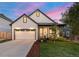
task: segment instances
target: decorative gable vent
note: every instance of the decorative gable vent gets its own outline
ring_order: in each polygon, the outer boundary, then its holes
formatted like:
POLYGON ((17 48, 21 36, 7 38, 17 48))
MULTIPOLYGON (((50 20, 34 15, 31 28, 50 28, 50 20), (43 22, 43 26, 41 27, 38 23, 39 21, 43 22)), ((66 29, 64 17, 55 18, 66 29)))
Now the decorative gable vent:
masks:
POLYGON ((36 14, 37 18, 38 17, 40 16, 40 12, 37 11, 36 14))
POLYGON ((27 17, 25 15, 23 18, 23 23, 27 23, 27 17))

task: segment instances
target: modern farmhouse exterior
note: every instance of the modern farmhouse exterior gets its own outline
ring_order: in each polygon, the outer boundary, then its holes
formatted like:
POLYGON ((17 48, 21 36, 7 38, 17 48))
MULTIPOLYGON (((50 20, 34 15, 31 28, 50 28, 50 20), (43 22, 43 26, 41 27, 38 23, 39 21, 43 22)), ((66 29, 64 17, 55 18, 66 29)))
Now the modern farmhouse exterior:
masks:
MULTIPOLYGON (((13 22, 11 23, 12 29, 12 40, 20 39, 23 40, 21 39, 32 40, 38 40, 38 39, 46 37, 46 38, 51 37, 51 35, 53 32, 51 28, 52 28, 52 26, 56 25, 56 22, 55 22, 51 19, 45 14, 39 10, 37 10, 39 9, 35 10, 32 14, 28 16, 25 14, 24 14, 17 19, 13 22)), ((56 31, 57 37, 59 37, 59 30, 56 31)))
POLYGON ((24 14, 12 23, 12 38, 13 40, 18 39, 31 39, 29 40, 34 39, 38 39, 38 27, 37 23, 27 16, 27 15, 24 14), (33 29, 32 30, 32 28, 33 28, 33 29))
POLYGON ((11 28, 10 24, 12 23, 12 20, 5 16, 6 15, 0 14, 0 39, 11 39, 11 28))
MULTIPOLYGON (((55 25, 57 26, 58 25, 55 21, 50 18, 44 13, 38 9, 36 10, 31 14, 28 16, 30 17, 36 22, 38 23, 38 28, 39 36, 37 37, 41 38, 45 38, 44 37, 48 38, 54 35, 51 35, 55 32, 52 31, 52 26, 56 26, 55 25)), ((59 30, 57 28, 56 35, 57 33, 57 37, 59 37, 59 30)))

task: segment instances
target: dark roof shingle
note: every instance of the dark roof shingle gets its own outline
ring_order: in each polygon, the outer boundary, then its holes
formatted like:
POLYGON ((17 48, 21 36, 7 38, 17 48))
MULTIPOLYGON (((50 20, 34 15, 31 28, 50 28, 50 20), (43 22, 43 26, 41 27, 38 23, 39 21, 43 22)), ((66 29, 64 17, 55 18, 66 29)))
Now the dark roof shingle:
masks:
POLYGON ((12 22, 12 20, 4 15, 5 14, 0 14, 0 17, 10 22, 12 22))

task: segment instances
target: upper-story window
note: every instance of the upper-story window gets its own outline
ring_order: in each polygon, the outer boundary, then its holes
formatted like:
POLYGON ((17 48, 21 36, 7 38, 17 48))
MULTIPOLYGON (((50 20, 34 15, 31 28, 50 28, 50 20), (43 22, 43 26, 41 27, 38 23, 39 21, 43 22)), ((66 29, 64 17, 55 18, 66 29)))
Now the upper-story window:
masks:
POLYGON ((23 18, 23 23, 27 23, 27 17, 25 15, 23 18))
POLYGON ((40 16, 40 12, 37 11, 36 14, 37 18, 38 17, 40 16))

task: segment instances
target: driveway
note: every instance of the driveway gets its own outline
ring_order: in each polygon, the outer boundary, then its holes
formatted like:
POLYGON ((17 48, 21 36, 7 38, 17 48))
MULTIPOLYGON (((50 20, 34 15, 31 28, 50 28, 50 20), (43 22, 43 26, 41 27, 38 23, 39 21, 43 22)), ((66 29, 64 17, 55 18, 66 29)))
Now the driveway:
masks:
POLYGON ((0 44, 0 57, 25 57, 28 53, 30 50, 32 46, 35 41, 29 40, 14 40, 12 41, 11 41, 3 43, 0 44))

